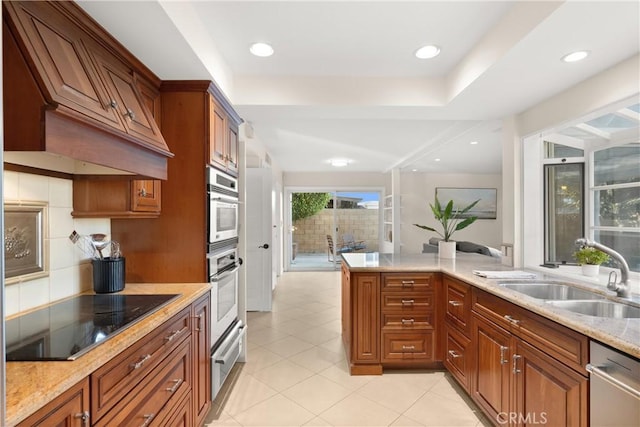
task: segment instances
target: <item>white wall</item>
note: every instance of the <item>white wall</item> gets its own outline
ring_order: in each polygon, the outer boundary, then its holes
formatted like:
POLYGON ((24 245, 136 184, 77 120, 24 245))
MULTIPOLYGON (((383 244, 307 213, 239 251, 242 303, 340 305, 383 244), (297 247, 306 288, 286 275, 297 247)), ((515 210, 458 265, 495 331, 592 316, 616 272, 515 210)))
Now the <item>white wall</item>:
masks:
POLYGON ((390 194, 391 190, 391 174, 387 174, 374 172, 284 172, 284 187, 332 187, 338 189, 347 187, 352 188, 363 187, 361 188, 381 187, 385 187, 385 194, 390 194))
MULTIPOLYGON (((45 245, 48 249, 49 265, 49 276, 33 280, 6 285, 5 292, 6 315, 10 315, 77 294, 92 289, 92 269, 87 257, 67 238, 74 229, 82 235, 94 233, 110 234, 110 219, 75 219, 71 216, 72 206, 72 180, 6 171, 4 175, 4 202, 11 201, 29 202, 28 201, 48 202, 48 226, 45 232, 45 245)), ((126 248, 123 249, 126 257, 126 248)))
POLYGON ((439 225, 433 217, 429 204, 434 202, 436 187, 483 188, 497 188, 497 219, 493 220, 484 219, 477 221, 465 229, 459 231, 454 234, 454 240, 463 241, 470 241, 499 249, 502 242, 502 175, 437 174, 419 173, 402 173, 401 178, 401 212, 402 232, 401 237, 402 253, 422 253, 422 245, 432 237, 438 237, 437 234, 426 231, 413 226, 414 223, 425 225, 438 229, 439 225))

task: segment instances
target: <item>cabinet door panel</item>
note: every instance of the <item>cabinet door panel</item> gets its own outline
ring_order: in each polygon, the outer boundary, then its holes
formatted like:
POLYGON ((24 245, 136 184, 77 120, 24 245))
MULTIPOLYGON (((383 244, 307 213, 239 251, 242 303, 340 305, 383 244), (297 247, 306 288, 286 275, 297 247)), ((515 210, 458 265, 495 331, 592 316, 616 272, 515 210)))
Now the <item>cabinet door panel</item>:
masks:
POLYGON ((469 285, 446 277, 443 282, 444 287, 446 310, 445 314, 447 321, 454 325, 463 332, 468 335, 470 331, 471 295, 471 290, 469 285))
POLYGON ((71 427, 83 427, 89 424, 89 380, 86 378, 55 399, 19 424, 18 427, 42 426, 71 427))
POLYGON ((119 129, 125 130, 115 110, 109 107, 110 101, 106 88, 102 85, 95 68, 89 59, 87 51, 74 24, 56 12, 51 5, 45 2, 6 2, 8 13, 15 14, 18 19, 14 21, 22 38, 31 54, 41 82, 53 102, 64 105, 84 115, 119 129))
POLYGON ((221 108, 217 106, 212 96, 211 95, 209 98, 210 108, 210 119, 209 130, 210 134, 209 143, 210 158, 209 160, 211 164, 222 166, 226 168, 226 161, 225 156, 227 155, 226 150, 226 118, 221 108))
POLYGON ((227 150, 227 169, 231 172, 238 173, 238 149, 239 151, 238 142, 238 132, 236 128, 230 127, 228 131, 227 150))
POLYGON ((208 330, 211 320, 211 310, 209 293, 194 303, 193 307, 194 313, 193 339, 194 347, 194 378, 192 390, 192 394, 194 403, 196 420, 196 425, 202 424, 211 406, 211 377, 210 370, 211 358, 209 357, 210 349, 210 331, 208 330))
POLYGON ((460 333, 452 326, 445 324, 444 332, 445 334, 445 344, 444 365, 463 387, 467 391, 469 391, 469 386, 471 370, 470 364, 472 358, 470 352, 472 351, 469 339, 460 333))
POLYGON ((516 424, 521 425, 543 424, 555 426, 582 427, 587 426, 587 378, 580 375, 554 359, 522 341, 517 339, 516 352, 519 357, 517 361, 515 378, 516 384, 516 406, 514 411, 519 417, 516 424))
POLYGON ((133 211, 138 211, 159 212, 161 209, 161 181, 157 180, 134 180, 131 187, 132 191, 131 198, 132 202, 131 209, 133 211))
POLYGON ((480 316, 473 315, 473 339, 475 346, 475 368, 474 377, 472 382, 473 398, 487 413, 494 421, 498 415, 509 411, 510 363, 511 359, 510 344, 510 334, 500 327, 486 320, 480 316))
POLYGON ((375 274, 367 275, 363 275, 357 274, 353 285, 352 302, 354 310, 353 321, 354 338, 352 344, 353 348, 352 355, 352 360, 359 362, 380 362, 379 346, 380 332, 379 276, 375 274))

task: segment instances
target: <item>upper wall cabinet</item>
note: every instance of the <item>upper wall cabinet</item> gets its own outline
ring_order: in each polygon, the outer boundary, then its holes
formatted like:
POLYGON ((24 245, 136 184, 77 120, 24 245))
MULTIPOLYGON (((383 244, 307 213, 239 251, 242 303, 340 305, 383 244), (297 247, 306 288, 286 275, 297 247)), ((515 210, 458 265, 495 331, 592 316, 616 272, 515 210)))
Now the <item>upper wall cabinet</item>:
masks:
POLYGON ((235 117, 235 113, 230 106, 226 109, 222 107, 221 103, 210 92, 209 97, 209 164, 232 175, 237 176, 238 170, 238 127, 241 120, 239 117, 235 117))
POLYGON ((5 151, 45 151, 154 178, 166 179, 167 158, 172 156, 163 138, 144 97, 139 90, 142 85, 159 87, 160 81, 73 2, 24 1, 20 2, 3 2, 3 32, 4 78, 5 110, 5 151), (40 130, 44 123, 44 133, 40 130))

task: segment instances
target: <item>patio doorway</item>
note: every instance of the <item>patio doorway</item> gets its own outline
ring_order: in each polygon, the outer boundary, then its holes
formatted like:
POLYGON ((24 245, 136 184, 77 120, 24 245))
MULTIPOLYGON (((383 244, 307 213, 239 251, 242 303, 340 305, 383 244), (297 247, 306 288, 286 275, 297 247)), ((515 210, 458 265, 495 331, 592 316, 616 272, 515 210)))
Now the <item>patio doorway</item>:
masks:
POLYGON ((289 225, 287 262, 284 268, 288 271, 311 271, 336 270, 340 268, 341 254, 347 252, 378 252, 380 237, 380 225, 381 221, 379 206, 383 190, 343 190, 339 191, 328 189, 302 190, 287 190, 288 212, 289 225))

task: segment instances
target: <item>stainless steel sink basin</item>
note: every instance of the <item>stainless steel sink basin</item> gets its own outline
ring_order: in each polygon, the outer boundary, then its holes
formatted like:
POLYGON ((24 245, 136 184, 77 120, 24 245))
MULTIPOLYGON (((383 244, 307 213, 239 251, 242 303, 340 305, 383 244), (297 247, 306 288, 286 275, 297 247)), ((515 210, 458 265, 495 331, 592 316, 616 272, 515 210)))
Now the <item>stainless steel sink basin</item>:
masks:
POLYGON ((640 318, 640 307, 605 300, 569 301, 546 301, 546 303, 562 309, 581 314, 598 317, 619 318, 640 318))
POLYGON ((581 289, 565 284, 560 283, 535 281, 533 282, 506 282, 498 284, 502 287, 516 291, 537 299, 546 300, 593 300, 604 299, 604 297, 596 293, 581 289))

